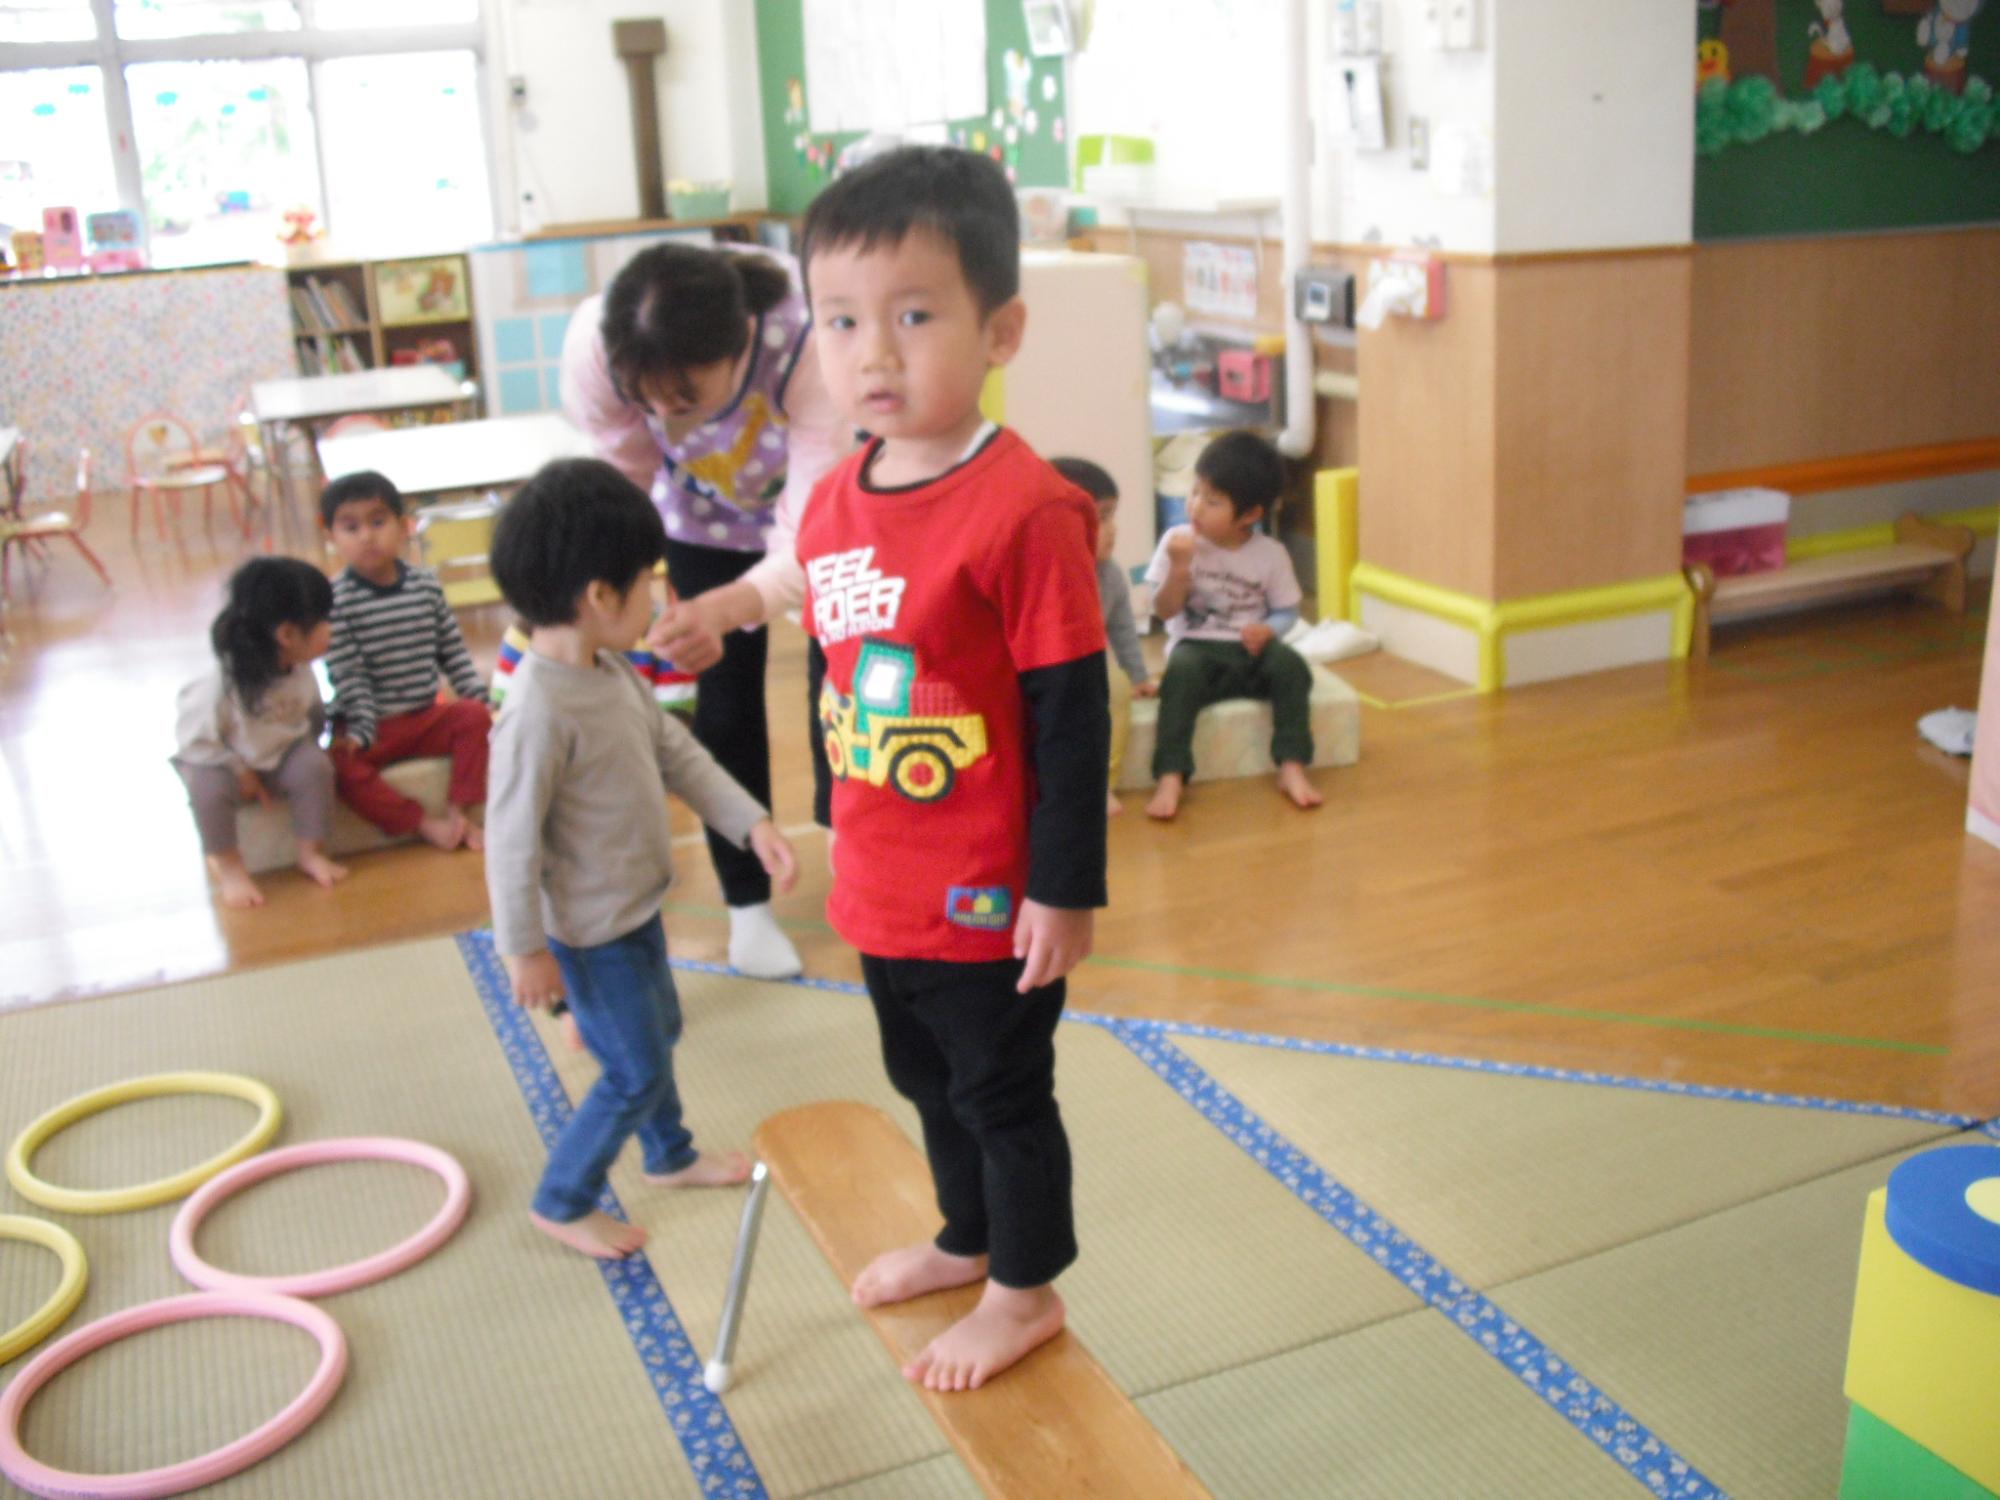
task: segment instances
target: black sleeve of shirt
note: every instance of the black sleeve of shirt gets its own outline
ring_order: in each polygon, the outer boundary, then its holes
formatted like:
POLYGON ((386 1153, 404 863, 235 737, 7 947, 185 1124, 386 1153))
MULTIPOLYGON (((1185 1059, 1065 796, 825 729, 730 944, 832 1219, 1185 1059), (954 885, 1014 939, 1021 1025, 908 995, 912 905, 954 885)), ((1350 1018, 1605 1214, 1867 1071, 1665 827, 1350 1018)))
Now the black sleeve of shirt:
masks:
POLYGON ((1019 677, 1026 702, 1037 793, 1029 828, 1030 865, 1025 897, 1052 908, 1091 909, 1107 906, 1105 804, 1110 733, 1106 655, 1102 650, 1071 661, 1024 672, 1019 677))

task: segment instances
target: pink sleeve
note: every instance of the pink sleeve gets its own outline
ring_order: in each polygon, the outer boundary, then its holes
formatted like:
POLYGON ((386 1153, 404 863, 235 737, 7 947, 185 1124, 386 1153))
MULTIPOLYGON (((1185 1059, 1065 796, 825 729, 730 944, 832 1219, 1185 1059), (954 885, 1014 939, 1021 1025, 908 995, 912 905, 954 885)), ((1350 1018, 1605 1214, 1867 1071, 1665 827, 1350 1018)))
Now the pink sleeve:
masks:
POLYGON ((814 487, 852 448, 852 428, 841 419, 821 376, 812 335, 808 334, 783 399, 788 424, 787 483, 776 505, 765 557, 742 576, 764 600, 764 617, 767 621, 802 604, 805 578, 796 558, 796 536, 814 487))
POLYGON ((564 340, 560 377, 562 408, 567 419, 590 439, 597 456, 613 464, 650 495, 661 461, 661 452, 639 409, 626 402, 615 389, 605 359, 599 325, 601 298, 593 296, 580 304, 571 318, 564 340))

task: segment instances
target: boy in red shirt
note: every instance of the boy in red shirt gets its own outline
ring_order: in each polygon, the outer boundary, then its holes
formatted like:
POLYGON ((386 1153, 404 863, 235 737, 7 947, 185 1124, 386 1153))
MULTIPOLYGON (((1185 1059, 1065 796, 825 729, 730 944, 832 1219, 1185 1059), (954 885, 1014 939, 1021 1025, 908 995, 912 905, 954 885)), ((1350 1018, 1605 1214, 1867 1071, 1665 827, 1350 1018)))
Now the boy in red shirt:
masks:
POLYGON ((819 724, 834 776, 831 924, 860 951, 891 1083, 918 1108, 944 1226, 935 1241, 885 1253, 856 1278, 853 1299, 868 1307, 984 1280, 981 1302, 905 1367, 904 1376, 936 1391, 974 1389, 1060 1330, 1065 1310, 1051 1283, 1075 1258, 1069 1149, 1054 1095, 1054 1039, 1069 971, 1090 952, 1094 909, 1106 903, 1102 775, 1109 744, 1105 643, 1094 570, 1095 511, 1089 499, 978 409, 985 376, 1017 352, 1023 333, 1016 202, 1000 168, 982 155, 941 147, 905 147, 835 181, 810 208, 802 248, 823 377, 838 407, 873 437, 819 483, 799 528, 798 553, 808 584, 806 622, 828 657, 819 724))

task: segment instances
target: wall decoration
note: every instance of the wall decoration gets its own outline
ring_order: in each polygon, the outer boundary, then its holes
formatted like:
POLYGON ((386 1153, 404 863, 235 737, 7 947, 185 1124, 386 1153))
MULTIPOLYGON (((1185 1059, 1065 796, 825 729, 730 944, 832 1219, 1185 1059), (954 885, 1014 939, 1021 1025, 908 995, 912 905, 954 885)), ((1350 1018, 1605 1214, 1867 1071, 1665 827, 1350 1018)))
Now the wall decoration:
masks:
MULTIPOLYGON (((824 184, 841 153, 872 130, 892 132, 907 140, 946 139, 992 155, 1020 186, 1062 186, 1067 180, 1065 58, 1036 56, 1020 0, 830 0, 756 0, 759 76, 770 209, 779 214, 801 214, 824 184), (877 30, 899 38, 886 65, 895 82, 895 121, 874 117, 887 106, 885 89, 853 88, 853 74, 879 46, 843 49, 835 44, 855 20, 886 8, 894 11, 899 24, 877 30), (925 28, 900 25, 911 16, 950 22, 930 63, 918 67, 909 41, 925 28)), ((1088 4, 1068 11, 1076 36, 1088 28, 1088 4)))
POLYGON ((1728 0, 1697 15, 1696 237, 1880 229, 2000 221, 2000 166, 1990 154, 2000 137, 2000 24, 1986 0, 1728 0), (1761 63, 1767 21, 1774 41, 1768 64, 1761 63))

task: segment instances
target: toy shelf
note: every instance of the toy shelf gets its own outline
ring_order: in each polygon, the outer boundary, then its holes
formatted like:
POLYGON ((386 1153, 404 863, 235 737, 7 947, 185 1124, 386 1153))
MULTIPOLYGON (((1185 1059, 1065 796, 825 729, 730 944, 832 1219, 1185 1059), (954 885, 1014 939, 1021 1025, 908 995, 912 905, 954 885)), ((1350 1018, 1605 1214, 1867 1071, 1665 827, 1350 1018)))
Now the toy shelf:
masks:
POLYGON ((414 363, 439 363, 467 379, 477 379, 477 340, 467 259, 461 254, 382 259, 299 258, 286 270, 296 354, 302 375, 341 373, 414 363))

